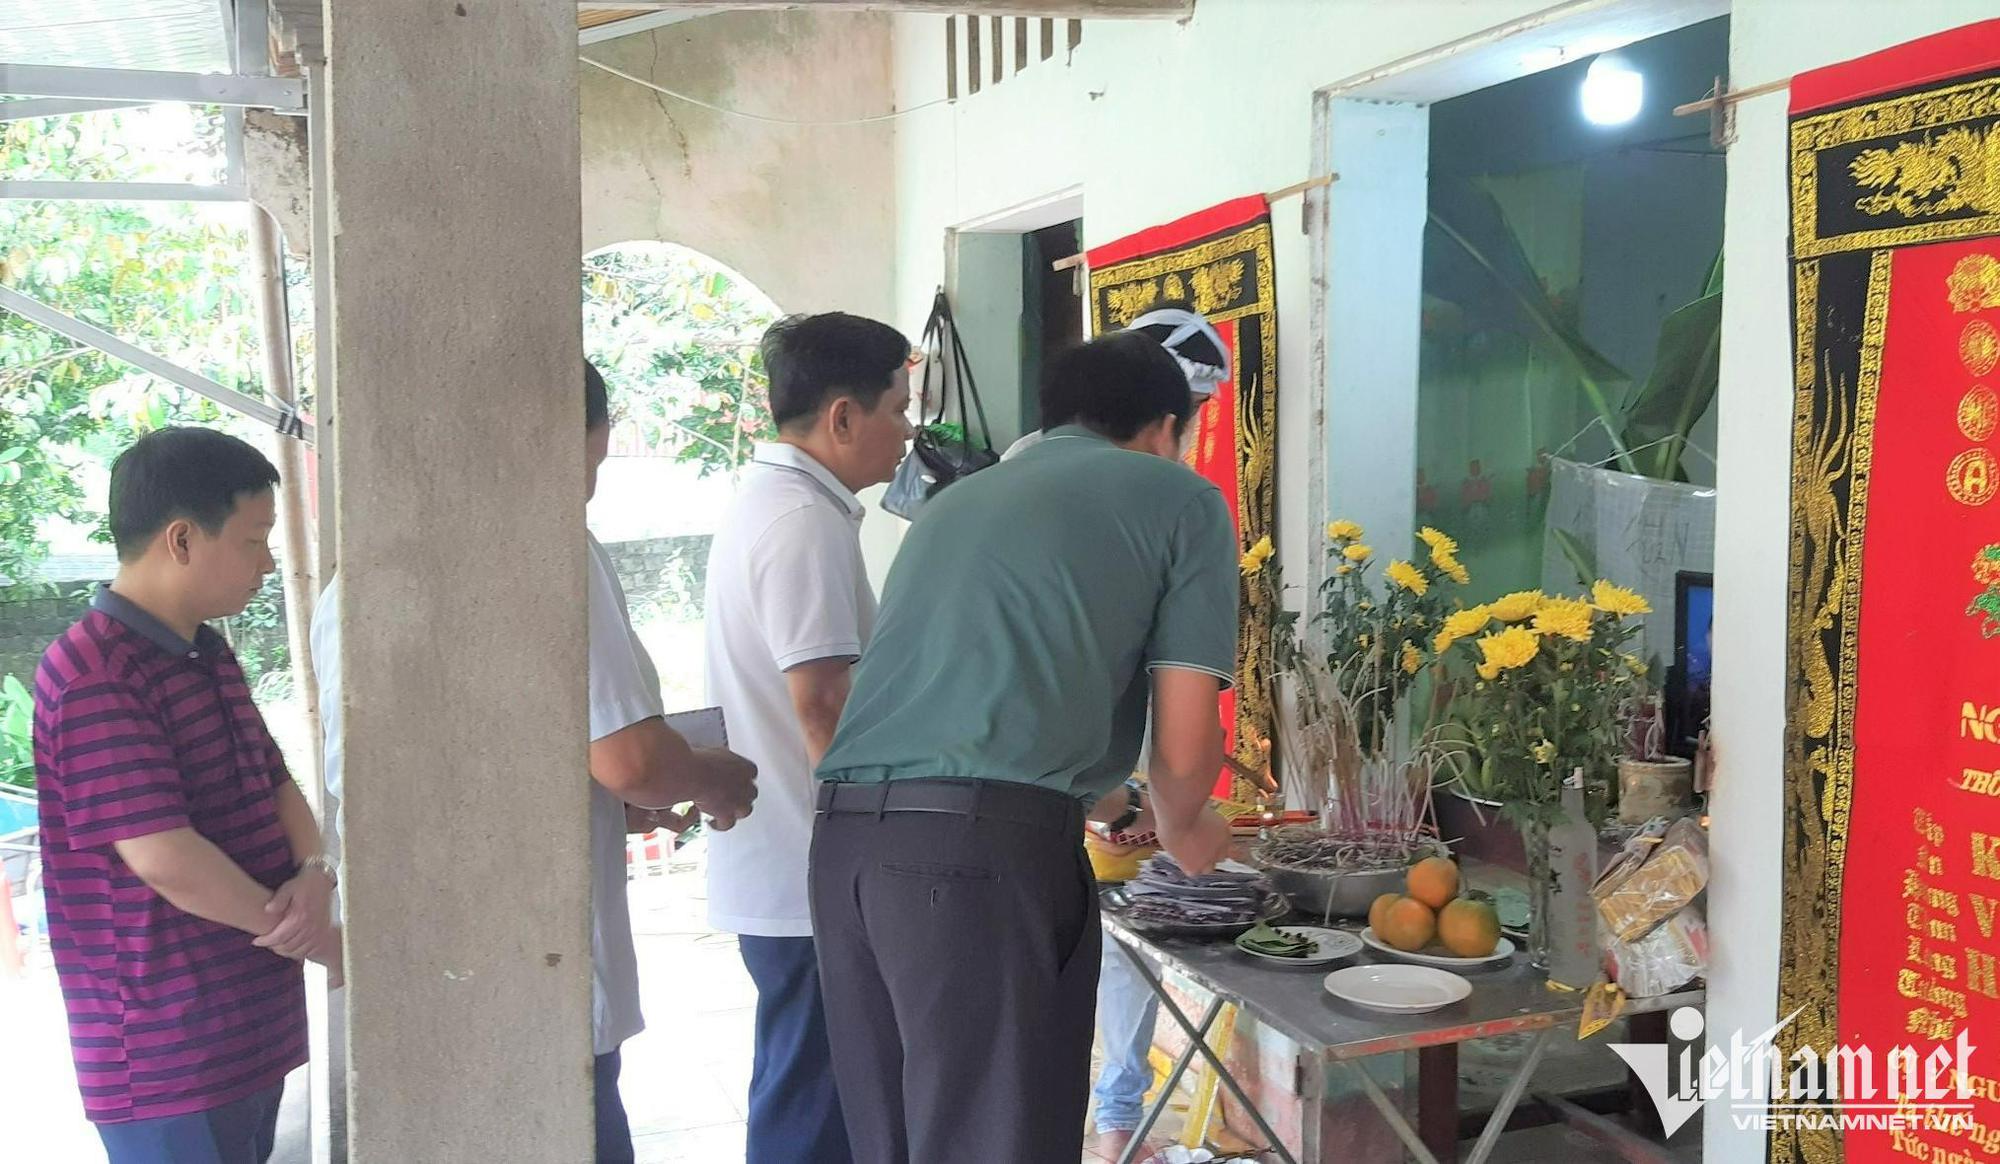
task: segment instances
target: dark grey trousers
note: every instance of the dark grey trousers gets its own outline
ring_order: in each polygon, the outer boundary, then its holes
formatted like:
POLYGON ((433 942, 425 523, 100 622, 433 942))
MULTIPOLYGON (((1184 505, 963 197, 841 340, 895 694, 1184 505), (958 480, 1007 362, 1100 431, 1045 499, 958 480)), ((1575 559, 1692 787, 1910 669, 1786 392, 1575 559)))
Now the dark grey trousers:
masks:
POLYGON ((855 1161, 887 1164, 1073 1164, 1082 1152, 1101 941, 1094 881, 1082 847, 1082 809, 1068 796, 1026 786, 993 782, 911 781, 822 792, 811 857, 811 898, 833 1061, 855 1161))

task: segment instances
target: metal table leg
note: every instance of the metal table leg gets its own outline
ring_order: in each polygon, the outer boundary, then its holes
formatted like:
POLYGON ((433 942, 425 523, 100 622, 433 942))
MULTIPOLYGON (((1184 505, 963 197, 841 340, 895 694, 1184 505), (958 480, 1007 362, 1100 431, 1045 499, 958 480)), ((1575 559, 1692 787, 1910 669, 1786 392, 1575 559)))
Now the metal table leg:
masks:
MULTIPOLYGON (((1537 1032, 1528 1054, 1508 1084, 1464 1164, 1485 1164, 1530 1082, 1548 1046, 1553 1027, 1537 1032)), ((1440 1164, 1439 1159, 1359 1061, 1343 1061, 1362 1085, 1364 1092, 1411 1154, 1421 1164, 1440 1164)))
POLYGON ((1395 1105, 1361 1063, 1355 1060, 1342 1060, 1342 1065, 1348 1068, 1361 1084, 1364 1092, 1418 1164, 1440 1164, 1436 1157, 1418 1135, 1404 1115, 1395 1105))
POLYGON ((1300 1158, 1303 1164, 1322 1164, 1323 1154, 1326 1093, 1326 1062, 1320 1054, 1305 1051, 1300 1064, 1301 1073, 1300 1092, 1303 1109, 1301 1113, 1301 1147, 1300 1158))
MULTIPOLYGON (((1219 1080, 1244 1109, 1267 1141, 1269 1150, 1285 1164, 1299 1163, 1229 1071, 1221 1058, 1206 1043, 1205 1028, 1198 1028, 1167 992, 1161 979, 1134 948, 1121 941, 1120 948, 1143 980, 1159 999, 1162 1005, 1192 1041, 1194 1051, 1204 1057, 1216 1072, 1219 1080)), ((1167 1094, 1164 1090, 1160 1101, 1165 1102, 1167 1094)))
POLYGON ((1459 1057, 1457 1044, 1441 1044, 1417 1050, 1418 1071, 1417 1128, 1420 1136, 1441 1164, 1455 1164, 1457 1157, 1459 1114, 1459 1057))
POLYGON ((1465 1164, 1485 1164, 1533 1076, 1550 1042, 1555 1028, 1545 1028, 1537 1033, 1528 1054, 1503 1093, 1465 1164))

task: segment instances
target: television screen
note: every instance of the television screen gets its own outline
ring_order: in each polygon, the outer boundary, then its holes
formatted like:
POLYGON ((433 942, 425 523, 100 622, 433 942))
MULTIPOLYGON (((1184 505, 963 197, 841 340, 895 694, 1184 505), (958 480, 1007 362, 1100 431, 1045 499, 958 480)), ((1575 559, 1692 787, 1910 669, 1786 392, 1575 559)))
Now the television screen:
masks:
POLYGON ((1709 717, 1712 670, 1713 579, 1711 574, 1684 571, 1676 575, 1675 654, 1665 693, 1669 722, 1670 752, 1692 758, 1699 734, 1705 729, 1709 717))

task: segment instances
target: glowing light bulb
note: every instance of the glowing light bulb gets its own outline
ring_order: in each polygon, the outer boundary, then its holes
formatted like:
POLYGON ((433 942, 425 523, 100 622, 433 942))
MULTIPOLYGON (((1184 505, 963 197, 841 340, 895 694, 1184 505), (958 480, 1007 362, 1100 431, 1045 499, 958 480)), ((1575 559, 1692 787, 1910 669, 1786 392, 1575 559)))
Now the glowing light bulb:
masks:
POLYGON ((1639 114, 1644 102, 1644 76, 1616 56, 1599 56, 1590 65, 1580 88, 1581 109, 1586 120, 1599 126, 1615 126, 1630 122, 1639 114))

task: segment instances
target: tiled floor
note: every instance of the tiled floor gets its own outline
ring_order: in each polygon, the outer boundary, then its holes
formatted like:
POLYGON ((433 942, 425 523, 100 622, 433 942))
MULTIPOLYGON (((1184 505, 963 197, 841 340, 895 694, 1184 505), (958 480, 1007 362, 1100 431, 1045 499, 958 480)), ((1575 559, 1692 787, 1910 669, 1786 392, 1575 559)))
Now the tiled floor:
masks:
MULTIPOLYGON (((638 943, 647 1031, 627 1044, 621 1090, 631 1118, 640 1164, 738 1164, 743 1158, 745 1100, 750 1074, 755 995, 731 936, 712 933, 705 923, 705 878, 692 866, 631 884, 632 917, 638 943)), ((8 1081, 0 1108, 1 1158, 17 1146, 28 1151, 21 1159, 86 1163, 103 1159, 96 1137, 82 1119, 64 1035, 61 1004, 51 973, 45 967, 16 982, 0 979, 0 1071, 8 1081)), ((1617 1157, 1563 1129, 1542 1129, 1505 1136, 1493 1163, 1613 1161, 1617 1157)), ((1699 1135, 1690 1128, 1674 1139, 1673 1159, 1699 1161, 1699 1135)), ((281 1146, 274 1164, 306 1164, 300 1136, 290 1135, 281 1146)), ((1166 1119, 1168 1133, 1181 1122, 1177 1112, 1166 1119)), ((1084 1164, 1104 1159, 1086 1149, 1084 1164)))
MULTIPOLYGON (((730 936, 711 933, 705 923, 705 885, 699 869, 682 868, 662 877, 632 882, 632 916, 638 943, 647 1031, 626 1045, 622 1093, 632 1122, 639 1164, 735 1164, 742 1160, 745 1098, 749 1082, 755 994, 730 936)), ((1086 1149, 1083 1164, 1099 1164, 1105 1158, 1086 1149)), ((1163 1121, 1169 1131, 1179 1123, 1178 1114, 1163 1121)))

